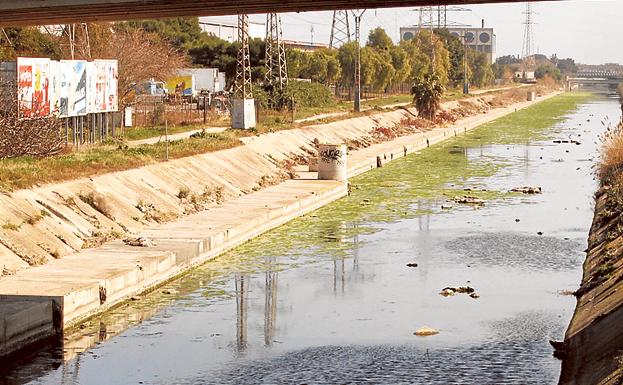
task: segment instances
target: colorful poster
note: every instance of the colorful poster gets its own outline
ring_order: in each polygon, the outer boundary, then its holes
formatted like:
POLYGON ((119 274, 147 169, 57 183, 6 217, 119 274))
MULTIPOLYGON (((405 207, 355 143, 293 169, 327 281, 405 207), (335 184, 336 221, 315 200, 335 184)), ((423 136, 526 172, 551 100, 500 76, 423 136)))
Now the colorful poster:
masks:
POLYGON ((50 61, 50 87, 49 91, 50 97, 50 114, 54 116, 59 116, 60 112, 60 62, 56 61, 50 61))
POLYGON ((60 62, 61 68, 61 86, 60 117, 71 117, 85 115, 87 114, 87 62, 79 60, 63 60, 60 62))
POLYGON ((18 102, 19 116, 23 118, 30 118, 45 117, 50 115, 50 60, 43 58, 27 58, 19 57, 17 60, 17 74, 18 102))
POLYGON ((116 60, 96 60, 90 64, 92 69, 88 69, 93 73, 88 75, 90 87, 88 94, 89 96, 90 112, 98 113, 105 112, 113 112, 118 111, 118 65, 116 60))
POLYGON ((106 94, 107 112, 115 112, 119 110, 118 103, 119 96, 118 93, 118 81, 119 77, 118 70, 118 60, 108 60, 106 69, 107 71, 107 90, 106 94))
POLYGON ((189 75, 187 76, 180 76, 172 78, 167 81, 166 86, 167 90, 170 95, 184 96, 193 95, 194 91, 193 83, 194 81, 194 75, 189 75))

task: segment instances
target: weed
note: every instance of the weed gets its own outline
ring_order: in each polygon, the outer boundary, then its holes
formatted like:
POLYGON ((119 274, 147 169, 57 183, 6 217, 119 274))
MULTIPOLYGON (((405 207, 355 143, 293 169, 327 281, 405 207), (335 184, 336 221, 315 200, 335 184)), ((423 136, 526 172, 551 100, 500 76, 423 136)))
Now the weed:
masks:
POLYGON ((178 192, 177 196, 180 200, 187 199, 191 194, 191 192, 189 188, 185 187, 181 187, 178 192))
POLYGON ((6 222, 2 227, 3 229, 8 230, 17 231, 22 226, 13 223, 9 221, 10 222, 6 222))
POLYGON ((104 195, 97 193, 91 192, 85 195, 79 192, 78 196, 81 200, 111 220, 115 220, 113 213, 112 207, 108 203, 104 195))

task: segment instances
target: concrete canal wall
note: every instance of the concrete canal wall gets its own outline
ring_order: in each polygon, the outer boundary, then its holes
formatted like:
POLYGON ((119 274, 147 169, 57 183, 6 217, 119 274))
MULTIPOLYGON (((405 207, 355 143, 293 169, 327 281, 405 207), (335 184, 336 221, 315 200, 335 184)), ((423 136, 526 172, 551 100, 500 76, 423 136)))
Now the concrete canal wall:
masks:
POLYGON ((569 385, 600 384, 605 385, 623 384, 623 334, 621 326, 623 322, 623 259, 619 257, 623 254, 623 226, 621 222, 621 191, 605 185, 596 194, 595 215, 589 235, 587 257, 584 263, 584 272, 580 289, 576 292, 577 306, 562 344, 557 344, 557 356, 563 358, 560 384, 569 385))
MULTIPOLYGON (((315 151, 314 141, 322 143, 343 143, 370 137, 371 132, 380 127, 392 127, 415 115, 413 110, 401 109, 394 111, 244 139, 244 145, 236 148, 152 165, 137 169, 14 192, 0 197, 0 222, 13 224, 0 229, 0 265, 11 274, 0 279, 0 356, 44 337, 60 334, 66 328, 176 277, 193 267, 264 232, 346 195, 348 186, 343 182, 317 180, 315 173, 301 172, 300 177, 270 185, 283 180, 283 162, 300 157, 307 157, 315 151), (113 239, 121 236, 132 237, 131 243, 113 239)), ((348 155, 348 175, 353 176, 530 105, 536 102, 521 102, 463 119, 449 126, 427 130, 352 151, 348 155)))

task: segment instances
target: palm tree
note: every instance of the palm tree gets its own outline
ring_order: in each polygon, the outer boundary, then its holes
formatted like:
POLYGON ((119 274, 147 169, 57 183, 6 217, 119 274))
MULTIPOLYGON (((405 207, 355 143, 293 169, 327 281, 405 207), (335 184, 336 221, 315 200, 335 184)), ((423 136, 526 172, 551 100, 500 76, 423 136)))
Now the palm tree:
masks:
POLYGON ((411 92, 413 96, 413 101, 418 111, 419 116, 427 119, 432 120, 435 116, 440 107, 441 99, 445 91, 445 87, 440 81, 439 77, 435 74, 431 73, 418 80, 416 84, 412 87, 411 92))

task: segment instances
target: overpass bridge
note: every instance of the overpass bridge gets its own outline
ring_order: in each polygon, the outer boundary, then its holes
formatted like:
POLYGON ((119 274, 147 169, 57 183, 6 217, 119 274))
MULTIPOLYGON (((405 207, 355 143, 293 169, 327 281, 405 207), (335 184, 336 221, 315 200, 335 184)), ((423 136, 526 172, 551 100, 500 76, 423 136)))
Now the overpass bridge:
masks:
MULTIPOLYGON (((88 22, 159 18, 182 16, 207 16, 230 15, 240 13, 297 12, 365 8, 407 7, 437 5, 453 5, 524 2, 524 0, 285 0, 124 0, 0 0, 0 27, 88 22)), ((557 1, 555 0, 540 0, 544 1, 557 1)))
POLYGON ((605 70, 603 71, 580 71, 575 74, 568 76, 566 80, 568 89, 571 89, 575 85, 608 85, 617 86, 623 82, 623 71, 617 71, 605 70))

